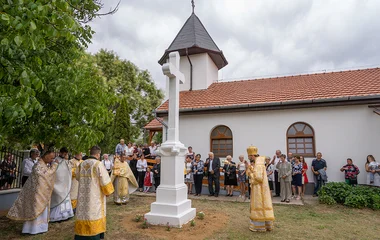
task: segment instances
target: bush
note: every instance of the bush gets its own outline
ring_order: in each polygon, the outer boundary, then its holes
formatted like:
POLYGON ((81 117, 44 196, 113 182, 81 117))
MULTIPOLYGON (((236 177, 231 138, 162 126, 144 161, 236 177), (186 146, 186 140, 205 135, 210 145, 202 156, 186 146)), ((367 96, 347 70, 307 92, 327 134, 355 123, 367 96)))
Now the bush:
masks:
POLYGON ((336 202, 337 203, 343 204, 345 201, 346 197, 348 197, 352 191, 353 189, 353 187, 345 183, 341 182, 331 182, 321 187, 321 188, 318 193, 320 197, 321 196, 322 197, 326 195, 331 196, 336 202))
POLYGON ((372 203, 370 207, 371 208, 375 210, 380 210, 380 194, 376 194, 372 195, 372 203))
POLYGON ((337 203, 333 197, 328 195, 323 195, 321 196, 320 194, 319 198, 319 202, 323 204, 332 205, 336 204, 337 203))
POLYGON ((366 197, 362 195, 350 194, 346 199, 344 203, 344 205, 355 208, 363 208, 368 206, 368 202, 366 197))
POLYGON ((368 207, 376 210, 380 210, 380 188, 365 186, 359 186, 353 187, 345 183, 341 182, 330 182, 320 188, 319 192, 319 202, 324 204, 333 205, 337 203, 342 204, 349 207, 357 208, 361 208, 368 207))

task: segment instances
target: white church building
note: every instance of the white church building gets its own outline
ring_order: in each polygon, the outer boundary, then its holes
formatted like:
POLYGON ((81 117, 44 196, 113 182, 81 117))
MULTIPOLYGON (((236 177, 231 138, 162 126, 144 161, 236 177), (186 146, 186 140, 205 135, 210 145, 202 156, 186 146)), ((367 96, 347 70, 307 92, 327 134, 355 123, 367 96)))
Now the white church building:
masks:
MULTIPOLYGON (((194 151, 201 154, 204 161, 210 151, 222 158, 232 154, 234 162, 238 161, 238 156, 244 154, 247 158, 246 149, 249 145, 257 145, 260 155, 268 155, 272 157, 277 149, 286 154, 290 152, 304 156, 310 169, 311 163, 317 152, 321 152, 328 165, 327 172, 329 181, 344 181, 344 174, 338 170, 346 163, 346 158, 352 158, 355 164, 360 168, 359 183, 366 183, 365 161, 367 155, 372 154, 380 161, 380 68, 279 77, 225 82, 218 82, 218 71, 228 64, 226 58, 211 37, 197 16, 193 12, 159 61, 161 65, 167 62, 169 53, 177 50, 180 54, 180 70, 185 76, 186 82, 180 87, 180 141, 187 146, 192 146, 194 151)), ((168 116, 168 100, 156 109, 157 118, 163 119, 164 126, 168 116)), ((308 172, 309 181, 314 181, 310 170, 308 172)), ((165 127, 163 127, 163 141, 165 141, 165 127)))

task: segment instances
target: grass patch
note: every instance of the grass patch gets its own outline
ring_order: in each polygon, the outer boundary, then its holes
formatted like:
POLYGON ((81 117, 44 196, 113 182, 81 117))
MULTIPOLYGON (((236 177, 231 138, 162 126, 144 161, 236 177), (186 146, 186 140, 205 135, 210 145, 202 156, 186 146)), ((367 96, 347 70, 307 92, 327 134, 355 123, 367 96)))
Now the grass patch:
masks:
MULTIPOLYGON (((191 200, 198 213, 202 210, 205 214, 204 220, 196 219, 196 226, 190 226, 179 229, 171 228, 169 232, 165 226, 161 227, 153 226, 148 229, 141 229, 134 225, 141 225, 142 221, 137 223, 133 221, 136 215, 150 212, 150 203, 156 199, 150 197, 132 196, 129 204, 120 206, 114 205, 112 199, 108 199, 107 210, 107 228, 106 239, 174 239, 167 236, 185 236, 189 239, 198 232, 202 232, 203 236, 198 236, 197 239, 294 239, 377 239, 379 233, 373 230, 373 226, 380 226, 380 218, 374 217, 379 213, 369 209, 353 209, 338 205, 333 206, 318 204, 300 206, 290 205, 275 205, 274 209, 276 218, 274 231, 262 234, 250 232, 248 228, 249 216, 249 203, 200 200, 191 200), (216 222, 223 220, 215 213, 221 213, 224 217, 225 224, 214 225, 212 229, 204 225, 207 221, 216 222), (136 224, 124 224, 127 219, 136 224), (207 228, 209 231, 200 231, 201 227, 207 228), (347 238, 347 229, 349 229, 349 238, 347 238)), ((31 236, 21 234, 22 223, 8 220, 4 217, 0 217, 0 226, 1 239, 14 239, 57 240, 74 239, 74 220, 58 223, 49 224, 49 232, 41 235, 31 236)))

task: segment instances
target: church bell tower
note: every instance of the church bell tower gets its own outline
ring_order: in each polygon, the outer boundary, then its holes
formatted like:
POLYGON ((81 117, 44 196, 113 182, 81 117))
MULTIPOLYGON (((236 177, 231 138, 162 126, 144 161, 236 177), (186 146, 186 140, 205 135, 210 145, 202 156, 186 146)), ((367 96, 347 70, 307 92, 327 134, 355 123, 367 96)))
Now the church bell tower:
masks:
MULTIPOLYGON (((186 80, 185 84, 181 84, 180 91, 187 91, 207 89, 210 85, 218 80, 218 71, 228 64, 228 63, 222 51, 218 47, 211 37, 198 17, 194 14, 194 3, 193 6, 193 11, 168 48, 158 62, 162 65, 168 61, 168 57, 170 52, 178 51, 180 55, 180 70, 184 75, 186 80)), ((168 89, 168 80, 167 78, 166 85, 168 89)))

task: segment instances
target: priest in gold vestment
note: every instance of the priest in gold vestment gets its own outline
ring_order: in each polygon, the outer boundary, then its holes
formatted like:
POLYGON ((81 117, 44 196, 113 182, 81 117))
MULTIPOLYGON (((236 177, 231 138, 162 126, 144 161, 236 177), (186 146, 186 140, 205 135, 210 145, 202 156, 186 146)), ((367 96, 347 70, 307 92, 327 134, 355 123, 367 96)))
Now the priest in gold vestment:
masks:
POLYGON ((33 234, 37 234, 47 232, 48 230, 50 202, 51 197, 54 186, 55 174, 58 164, 53 161, 55 157, 55 153, 47 150, 33 167, 31 176, 19 193, 18 197, 9 211, 7 217, 13 220, 25 221, 23 225, 22 233, 33 234))
POLYGON ((261 231, 259 232, 269 231, 273 230, 273 221, 275 220, 274 215, 271 196, 269 187, 268 180, 266 173, 265 160, 265 156, 258 156, 258 150, 255 146, 250 146, 247 150, 248 156, 250 160, 254 160, 254 166, 246 162, 246 170, 247 174, 250 180, 251 190, 250 215, 250 224, 249 229, 254 232, 261 231))
POLYGON ((128 163, 126 162, 127 158, 123 153, 120 157, 120 161, 115 161, 114 168, 112 172, 111 178, 111 182, 113 183, 115 190, 113 197, 114 198, 114 202, 119 205, 124 204, 126 204, 129 200, 129 194, 132 193, 137 190, 138 186, 138 184, 131 169, 130 168, 128 163))
POLYGON ((79 153, 75 155, 74 158, 69 161, 69 165, 71 166, 72 170, 72 180, 70 192, 71 203, 73 211, 75 212, 77 203, 78 190, 78 186, 79 184, 75 177, 75 173, 77 168, 83 160, 82 159, 82 153, 79 153))
POLYGON ((90 157, 81 163, 76 170, 76 178, 79 183, 79 188, 77 202, 75 228, 75 240, 87 239, 91 239, 95 240, 104 238, 104 234, 106 230, 106 197, 114 192, 114 189, 108 173, 104 165, 99 160, 101 152, 100 148, 97 146, 93 146, 90 151, 90 157))

